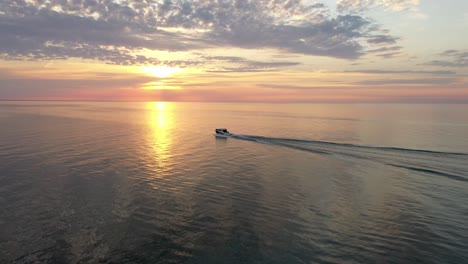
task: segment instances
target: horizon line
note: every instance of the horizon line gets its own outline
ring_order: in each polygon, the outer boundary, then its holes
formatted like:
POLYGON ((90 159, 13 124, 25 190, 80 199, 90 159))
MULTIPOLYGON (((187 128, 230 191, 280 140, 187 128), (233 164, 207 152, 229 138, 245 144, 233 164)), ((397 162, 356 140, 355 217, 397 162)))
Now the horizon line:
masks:
POLYGON ((258 104, 256 103, 265 104, 468 104, 468 101, 453 102, 437 102, 405 101, 386 101, 380 102, 358 101, 333 101, 335 102, 325 101, 322 102, 318 101, 287 101, 283 102, 273 101, 175 101, 153 100, 144 101, 142 100, 129 101, 123 100, 91 100, 59 99, 0 99, 0 102, 92 102, 115 103, 137 103, 160 102, 183 103, 245 103, 258 104))

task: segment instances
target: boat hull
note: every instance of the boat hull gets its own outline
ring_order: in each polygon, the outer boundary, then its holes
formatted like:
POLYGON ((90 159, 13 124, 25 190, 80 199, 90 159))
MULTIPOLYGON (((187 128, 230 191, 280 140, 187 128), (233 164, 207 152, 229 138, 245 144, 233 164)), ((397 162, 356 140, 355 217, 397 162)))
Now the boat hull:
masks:
POLYGON ((215 137, 220 138, 228 138, 232 137, 232 134, 226 135, 228 134, 214 134, 215 137))

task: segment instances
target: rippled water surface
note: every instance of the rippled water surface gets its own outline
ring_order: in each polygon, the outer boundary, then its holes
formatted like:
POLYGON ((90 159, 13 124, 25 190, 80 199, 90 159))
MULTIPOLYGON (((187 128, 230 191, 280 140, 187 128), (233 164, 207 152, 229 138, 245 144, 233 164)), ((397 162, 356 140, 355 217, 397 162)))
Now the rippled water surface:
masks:
POLYGON ((349 105, 174 103, 9 102, 0 102, 0 263, 468 263, 468 105, 349 105), (213 136, 214 127, 225 127, 237 134, 234 138, 218 139, 213 136))

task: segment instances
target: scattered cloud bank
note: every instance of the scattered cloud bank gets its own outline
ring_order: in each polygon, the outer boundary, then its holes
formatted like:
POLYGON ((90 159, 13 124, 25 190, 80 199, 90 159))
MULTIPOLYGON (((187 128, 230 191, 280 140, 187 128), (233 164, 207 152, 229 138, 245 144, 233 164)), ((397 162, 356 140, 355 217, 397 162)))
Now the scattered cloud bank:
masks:
MULTIPOLYGON (((119 1, 101 0, 67 1, 58 0, 0 1, 0 59, 9 60, 61 60, 71 58, 97 60, 105 63, 122 65, 165 64, 170 63, 144 54, 144 50, 185 51, 198 51, 211 48, 230 47, 249 49, 271 48, 287 53, 332 57, 344 59, 355 59, 369 52, 375 52, 379 49, 392 49, 399 38, 391 35, 374 22, 358 14, 342 13, 338 15, 332 15, 327 6, 321 3, 310 4, 301 0, 260 0, 230 1, 208 0, 161 0, 155 1, 143 0, 137 1, 123 0, 119 1)), ((360 10, 376 5, 398 10, 415 5, 418 1, 360 1, 342 0, 337 5, 343 12, 351 7, 360 10)), ((172 63, 182 67, 199 62, 176 61, 172 63)), ((250 64, 251 68, 273 67, 276 63, 254 65, 250 64)), ((280 67, 286 64, 277 63, 280 67)))
POLYGON ((427 63, 427 65, 443 67, 448 67, 459 68, 468 67, 468 50, 447 50, 437 55, 443 57, 443 59, 439 60, 433 60, 427 63))
POLYGON ((208 72, 254 72, 269 71, 275 68, 279 68, 283 67, 300 65, 301 63, 297 62, 287 61, 271 61, 267 62, 250 60, 242 57, 232 56, 204 56, 203 58, 208 61, 216 61, 223 62, 219 64, 223 66, 219 69, 211 70, 208 72))
POLYGON ((397 11, 414 10, 419 4, 419 0, 339 0, 337 3, 337 10, 340 12, 362 12, 372 8, 382 8, 397 11))
POLYGON ((349 90, 349 87, 343 86, 321 86, 313 85, 309 86, 293 85, 286 85, 270 84, 263 83, 259 84, 256 84, 256 87, 271 89, 288 90, 349 90))
POLYGON ((408 85, 413 84, 420 85, 418 84, 430 85, 451 84, 459 82, 458 78, 423 78, 419 79, 388 79, 368 80, 356 82, 353 84, 360 85, 399 85, 404 84, 408 85))
POLYGON ((419 74, 438 75, 453 75, 457 73, 454 71, 416 71, 410 70, 406 71, 384 70, 360 70, 358 71, 345 71, 345 73, 356 73, 375 74, 419 74))

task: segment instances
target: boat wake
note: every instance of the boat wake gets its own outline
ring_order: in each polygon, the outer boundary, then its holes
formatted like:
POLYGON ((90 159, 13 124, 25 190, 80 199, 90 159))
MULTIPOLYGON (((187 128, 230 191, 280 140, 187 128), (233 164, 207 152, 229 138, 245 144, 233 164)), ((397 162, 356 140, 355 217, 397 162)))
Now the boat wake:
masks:
POLYGON ((364 146, 360 145, 322 141, 306 140, 286 138, 278 138, 248 135, 242 135, 236 134, 233 138, 266 144, 280 146, 323 155, 332 155, 339 158, 350 159, 362 159, 382 163, 386 165, 426 175, 428 174, 445 177, 454 180, 468 182, 468 154, 464 153, 447 152, 443 152, 427 150, 409 149, 393 147, 364 146))

